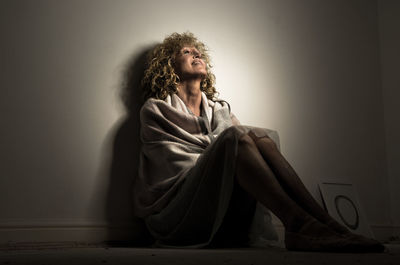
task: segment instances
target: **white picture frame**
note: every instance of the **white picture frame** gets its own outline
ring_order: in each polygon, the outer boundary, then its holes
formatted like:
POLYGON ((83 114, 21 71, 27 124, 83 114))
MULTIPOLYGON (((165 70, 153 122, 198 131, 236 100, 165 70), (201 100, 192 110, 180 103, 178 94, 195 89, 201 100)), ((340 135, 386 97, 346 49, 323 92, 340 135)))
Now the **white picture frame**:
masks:
POLYGON ((325 208, 332 217, 347 228, 352 232, 358 234, 363 235, 367 237, 374 238, 374 236, 367 222, 355 188, 351 183, 320 182, 319 187, 325 208))

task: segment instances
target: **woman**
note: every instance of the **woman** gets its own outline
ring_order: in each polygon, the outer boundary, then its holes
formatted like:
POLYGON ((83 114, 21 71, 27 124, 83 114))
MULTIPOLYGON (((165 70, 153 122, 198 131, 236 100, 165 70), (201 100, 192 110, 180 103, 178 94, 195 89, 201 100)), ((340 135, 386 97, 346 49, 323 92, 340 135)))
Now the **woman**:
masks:
POLYGON ((142 81, 146 100, 141 110, 141 130, 142 150, 139 174, 135 186, 135 212, 137 216, 144 218, 147 226, 159 245, 187 247, 213 246, 229 242, 237 245, 246 244, 248 230, 253 217, 257 201, 272 211, 283 222, 285 229, 285 245, 288 250, 351 252, 381 252, 385 248, 377 241, 353 234, 329 216, 319 205, 309 193, 295 172, 281 154, 271 137, 274 132, 266 129, 242 126, 231 112, 228 103, 216 98, 215 79, 210 70, 210 62, 205 45, 199 41, 190 33, 179 34, 173 33, 154 49, 149 56, 148 66, 142 81))

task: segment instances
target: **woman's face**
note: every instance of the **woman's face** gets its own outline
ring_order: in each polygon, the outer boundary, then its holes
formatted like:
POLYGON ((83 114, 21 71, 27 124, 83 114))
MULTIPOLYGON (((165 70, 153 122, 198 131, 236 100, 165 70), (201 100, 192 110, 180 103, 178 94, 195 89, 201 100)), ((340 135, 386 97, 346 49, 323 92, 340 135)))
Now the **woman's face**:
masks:
POLYGON ((195 47, 191 46, 185 46, 177 53, 175 60, 175 64, 174 69, 182 81, 189 78, 195 78, 197 77, 203 79, 207 74, 206 63, 202 60, 202 55, 195 47))

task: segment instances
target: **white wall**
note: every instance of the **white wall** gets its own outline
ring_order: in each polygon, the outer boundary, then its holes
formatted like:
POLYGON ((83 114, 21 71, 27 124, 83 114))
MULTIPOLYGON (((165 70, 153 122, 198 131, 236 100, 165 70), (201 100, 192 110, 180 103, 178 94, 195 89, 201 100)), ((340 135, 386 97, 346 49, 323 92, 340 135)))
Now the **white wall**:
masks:
POLYGON ((275 129, 280 134, 283 153, 298 171, 307 186, 316 197, 316 182, 320 179, 342 179, 353 182, 357 188, 369 222, 383 227, 389 224, 389 202, 386 171, 383 112, 378 50, 377 6, 375 1, 320 1, 314 0, 230 1, 1 1, 1 23, 4 28, 1 44, 1 119, 0 237, 2 241, 69 240, 101 240, 108 234, 111 223, 114 230, 135 229, 130 204, 130 182, 135 174, 137 155, 137 115, 132 115, 130 120, 125 120, 124 111, 119 95, 124 70, 129 64, 139 71, 142 52, 172 32, 192 31, 210 47, 221 97, 227 99, 242 123, 275 129))
POLYGON ((400 79, 398 63, 400 60, 399 46, 400 48, 400 2, 393 0, 381 0, 379 3, 379 16, 381 41, 380 45, 382 68, 382 78, 384 101, 385 124, 387 156, 387 164, 391 198, 391 215, 395 230, 394 235, 400 236, 400 196, 399 192, 400 184, 400 152, 399 148, 400 144, 400 122, 399 109, 400 91, 399 89, 400 79))

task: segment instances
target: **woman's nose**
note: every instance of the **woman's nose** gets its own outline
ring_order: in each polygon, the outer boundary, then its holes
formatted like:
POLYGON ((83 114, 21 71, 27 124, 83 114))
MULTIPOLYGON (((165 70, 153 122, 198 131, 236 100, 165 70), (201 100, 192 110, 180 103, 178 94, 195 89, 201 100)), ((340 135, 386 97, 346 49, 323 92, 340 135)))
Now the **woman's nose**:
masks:
POLYGON ((193 57, 196 58, 201 58, 201 54, 200 53, 195 51, 194 53, 193 51, 193 57))

